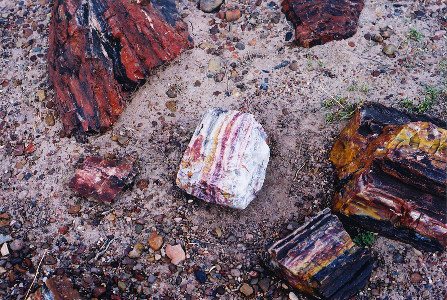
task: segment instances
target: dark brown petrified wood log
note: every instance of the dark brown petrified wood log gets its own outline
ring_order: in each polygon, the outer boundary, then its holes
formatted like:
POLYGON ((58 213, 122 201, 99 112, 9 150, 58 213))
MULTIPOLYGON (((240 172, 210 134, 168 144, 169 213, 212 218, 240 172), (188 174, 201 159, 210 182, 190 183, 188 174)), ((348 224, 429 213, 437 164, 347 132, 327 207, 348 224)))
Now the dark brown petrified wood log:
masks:
POLYGON ((269 250, 271 264, 275 271, 295 288, 302 292, 319 298, 342 299, 347 299, 363 288, 369 279, 372 269, 372 260, 368 249, 357 247, 351 239, 336 216, 330 213, 330 209, 325 209, 291 234, 273 245, 269 250))
POLYGON ((297 44, 304 47, 310 47, 326 43, 333 40, 338 40, 345 39, 352 36, 356 33, 358 20, 360 14, 364 6, 364 0, 282 0, 282 10, 286 15, 287 19, 293 23, 296 28, 295 35, 297 44))
POLYGON ((178 17, 174 0, 131 1, 127 0, 56 0, 53 8, 49 34, 49 81, 54 87, 55 95, 54 100, 63 123, 66 134, 80 133, 80 137, 86 132, 100 132, 112 125, 123 110, 128 94, 146 79, 152 69, 174 58, 180 53, 193 45, 188 33, 186 24, 178 17))
POLYGON ((87 157, 80 165, 77 169, 75 176, 71 180, 68 186, 81 195, 91 200, 101 202, 111 202, 118 194, 124 188, 132 183, 136 175, 136 170, 134 166, 135 159, 131 156, 128 156, 120 160, 107 160, 100 157, 87 157))
POLYGON ((333 210, 340 214, 341 219, 380 233, 386 236, 410 243, 419 248, 431 251, 443 251, 447 245, 446 199, 447 171, 447 132, 445 122, 423 115, 412 115, 375 103, 365 103, 358 111, 340 135, 331 152, 330 159, 336 166, 339 183, 334 197, 333 210))

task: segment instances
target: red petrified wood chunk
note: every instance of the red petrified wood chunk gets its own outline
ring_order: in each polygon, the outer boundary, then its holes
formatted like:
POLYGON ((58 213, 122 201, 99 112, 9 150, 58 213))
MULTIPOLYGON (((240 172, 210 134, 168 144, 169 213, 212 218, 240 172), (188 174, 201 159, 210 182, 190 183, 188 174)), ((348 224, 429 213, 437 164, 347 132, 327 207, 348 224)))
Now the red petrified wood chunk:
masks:
POLYGON ((100 132, 113 124, 124 108, 128 92, 133 90, 147 78, 153 68, 173 59, 184 50, 193 46, 186 24, 178 17, 174 0, 131 1, 127 0, 90 0, 86 1, 76 0, 56 0, 53 8, 49 34, 49 83, 54 86, 55 95, 54 100, 64 125, 64 129, 67 134, 78 132, 81 138, 86 131, 100 132))
POLYGON ((330 158, 337 168, 339 184, 334 198, 333 209, 346 221, 403 241, 429 251, 444 250, 447 245, 446 194, 447 176, 446 172, 447 160, 447 133, 445 122, 423 115, 412 115, 375 103, 366 103, 357 112, 334 145, 330 158))
POLYGON ((293 23, 296 28, 296 41, 300 46, 309 47, 326 43, 333 40, 338 40, 345 39, 352 36, 356 33, 358 18, 364 6, 364 0, 282 0, 282 10, 286 15, 287 19, 293 23))
POLYGON ((121 160, 108 160, 98 157, 87 157, 78 168, 75 175, 69 183, 69 187, 75 191, 88 199, 100 202, 111 202, 123 188, 131 184, 136 174, 134 166, 135 158, 128 156, 121 160))

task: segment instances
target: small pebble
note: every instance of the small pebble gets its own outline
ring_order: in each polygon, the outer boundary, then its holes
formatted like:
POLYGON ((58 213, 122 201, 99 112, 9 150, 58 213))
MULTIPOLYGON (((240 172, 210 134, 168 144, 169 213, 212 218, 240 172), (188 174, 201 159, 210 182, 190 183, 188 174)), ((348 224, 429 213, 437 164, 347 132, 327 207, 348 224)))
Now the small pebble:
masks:
POLYGON ((395 46, 391 44, 389 44, 385 45, 382 49, 382 52, 388 56, 393 56, 397 50, 397 48, 395 46))
POLYGON ((193 272, 195 273, 194 274, 198 282, 203 283, 205 283, 207 278, 206 273, 201 270, 197 270, 193 272))
POLYGON ((249 296, 253 294, 253 289, 249 284, 245 283, 241 286, 240 291, 241 293, 248 297, 249 296))
POLYGON ((19 239, 16 239, 12 241, 9 245, 10 249, 13 251, 19 251, 24 248, 24 243, 23 241, 19 239))
POLYGON ((225 16, 226 21, 231 22, 233 22, 239 19, 242 15, 240 10, 238 9, 232 9, 234 10, 230 10, 226 11, 225 16))
POLYGON ((166 255, 171 259, 171 263, 175 265, 177 265, 184 261, 186 257, 185 253, 181 245, 178 244, 173 246, 169 245, 166 246, 166 255))

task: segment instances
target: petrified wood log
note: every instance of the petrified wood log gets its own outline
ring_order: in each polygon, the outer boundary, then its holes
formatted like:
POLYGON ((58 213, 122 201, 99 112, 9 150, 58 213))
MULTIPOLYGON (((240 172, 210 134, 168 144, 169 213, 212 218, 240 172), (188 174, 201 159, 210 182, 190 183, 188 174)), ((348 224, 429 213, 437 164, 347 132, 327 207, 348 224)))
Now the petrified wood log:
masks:
POLYGON ((282 0, 282 10, 286 15, 287 19, 293 23, 296 28, 295 34, 296 38, 296 43, 304 47, 310 47, 326 43, 333 40, 338 40, 345 39, 354 35, 357 30, 357 24, 359 16, 364 6, 364 0, 282 0))
POLYGON ((244 209, 253 200, 263 184, 270 153, 266 140, 267 136, 262 127, 255 119, 253 115, 232 110, 210 109, 204 115, 193 136, 183 157, 177 176, 177 185, 188 193, 205 201, 240 209, 244 209))
POLYGON ((431 251, 442 251, 447 245, 446 203, 447 130, 445 130, 445 122, 427 116, 406 114, 379 104, 367 103, 358 110, 353 118, 342 132, 333 147, 330 158, 337 168, 337 174, 339 182, 333 204, 333 210, 341 215, 341 219, 411 244, 419 248, 431 251))
POLYGON ((372 260, 368 249, 357 247, 351 239, 336 216, 330 213, 330 209, 325 209, 301 227, 295 230, 292 234, 277 242, 268 250, 273 268, 279 275, 285 279, 295 288, 304 293, 320 298, 347 299, 363 288, 369 279, 372 269, 372 260))
POLYGON ((174 0, 131 1, 127 0, 56 0, 53 8, 49 34, 49 80, 55 91, 54 100, 56 104, 67 134, 78 132, 82 134, 89 131, 101 132, 116 121, 118 116, 124 110, 127 93, 141 84, 153 68, 176 57, 179 53, 192 46, 192 41, 188 34, 186 24, 178 18, 174 0))
POLYGON ((98 157, 87 157, 79 166, 74 177, 70 180, 69 187, 81 195, 91 200, 102 202, 111 202, 121 190, 132 183, 136 175, 136 170, 134 166, 135 159, 131 156, 128 156, 120 160, 108 160, 98 157))

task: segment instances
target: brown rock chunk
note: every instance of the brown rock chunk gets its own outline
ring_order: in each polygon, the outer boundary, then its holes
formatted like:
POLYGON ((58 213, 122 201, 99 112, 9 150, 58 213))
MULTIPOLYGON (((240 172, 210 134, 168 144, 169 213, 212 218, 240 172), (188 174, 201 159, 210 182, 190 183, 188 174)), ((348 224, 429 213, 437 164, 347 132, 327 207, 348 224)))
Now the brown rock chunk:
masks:
POLYGON ((233 22, 239 19, 242 15, 241 11, 239 9, 235 8, 236 9, 231 9, 226 11, 225 14, 225 18, 227 22, 233 22))
POLYGON ((31 300, 51 299, 60 300, 80 300, 84 299, 80 296, 78 290, 74 289, 72 281, 66 277, 56 276, 51 278, 50 278, 45 282, 45 286, 43 286, 37 291, 28 298, 31 300))
POLYGON ((376 103, 365 103, 356 113, 333 146, 330 157, 337 169, 337 173, 340 184, 334 197, 333 209, 349 222, 383 234, 383 235, 413 244, 415 247, 431 251, 443 251, 447 244, 446 203, 446 193, 447 175, 445 171, 447 166, 447 132, 445 122, 425 115, 408 114, 376 103))
POLYGON ((364 0, 282 0, 282 10, 286 15, 287 19, 293 23, 296 28, 295 37, 296 35, 296 43, 304 47, 310 47, 323 44, 333 40, 338 40, 345 39, 352 36, 356 33, 358 19, 364 5, 364 0))
POLYGON ((87 157, 78 168, 75 175, 71 180, 69 184, 69 187, 86 198, 100 202, 111 202, 124 187, 131 184, 136 174, 134 166, 135 158, 128 156, 120 160, 108 160, 98 157, 87 157))
POLYGON ((165 62, 171 60, 184 50, 193 46, 187 30, 187 25, 179 18, 174 1, 170 0, 134 1, 88 0, 87 2, 79 0, 58 0, 54 3, 49 33, 49 80, 55 91, 54 101, 62 120, 66 134, 79 133, 81 138, 88 131, 99 132, 104 130, 114 123, 124 108, 128 93, 142 83, 149 75, 151 70, 165 62))
POLYGON ((351 239, 336 216, 331 214, 329 209, 325 209, 305 224, 283 239, 276 242, 268 251, 271 258, 271 265, 276 272, 298 290, 318 298, 331 299, 347 299, 362 289, 369 279, 372 269, 372 263, 370 254, 368 250, 356 246, 351 239))
POLYGON ((162 247, 163 243, 163 238, 162 236, 157 234, 156 232, 152 232, 150 237, 148 239, 149 246, 154 250, 157 251, 162 247))
POLYGON ((240 287, 240 292, 246 296, 248 297, 249 296, 253 294, 253 289, 249 284, 245 283, 240 287))

